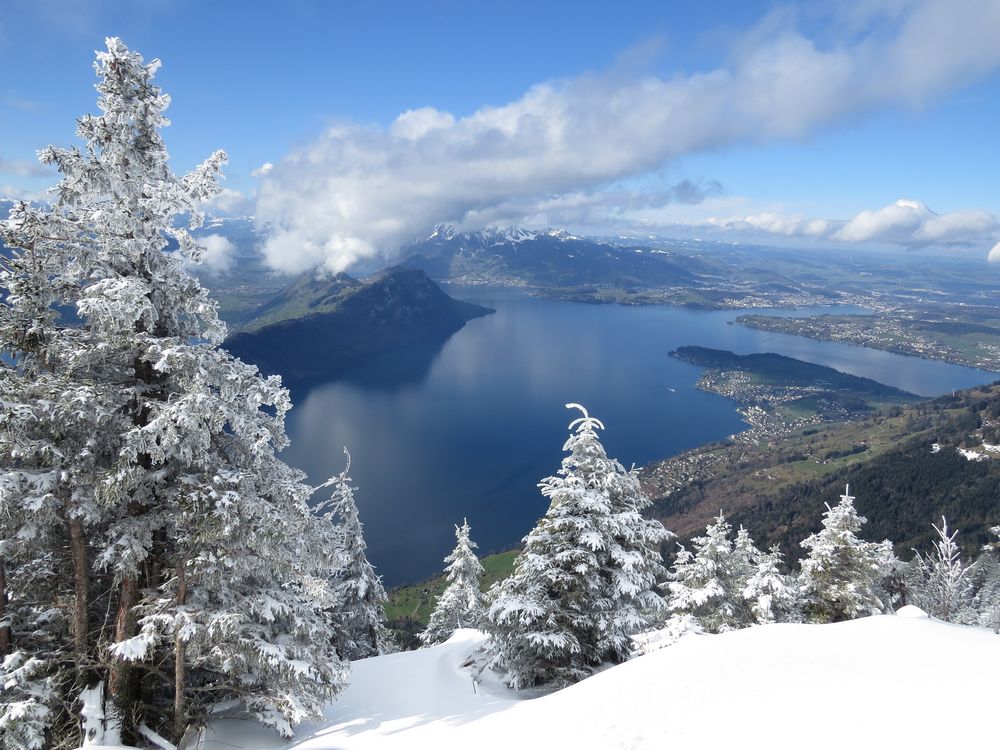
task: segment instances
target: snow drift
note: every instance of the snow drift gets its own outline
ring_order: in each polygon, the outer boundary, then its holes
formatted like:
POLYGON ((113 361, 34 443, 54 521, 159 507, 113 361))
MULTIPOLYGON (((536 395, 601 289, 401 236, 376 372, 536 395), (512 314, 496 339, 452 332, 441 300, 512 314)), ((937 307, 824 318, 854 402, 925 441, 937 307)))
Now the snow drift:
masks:
POLYGON ((324 723, 301 726, 290 744, 245 721, 217 720, 202 739, 204 750, 243 749, 347 750, 367 748, 630 748, 758 746, 798 748, 974 746, 990 736, 987 720, 996 709, 992 682, 1000 671, 1000 638, 988 630, 941 623, 908 606, 896 616, 879 616, 830 625, 775 624, 715 635, 690 635, 669 647, 609 669, 571 687, 530 700, 504 689, 488 671, 476 685, 466 660, 485 638, 476 630, 462 630, 441 646, 355 662, 349 689, 328 709, 324 723))

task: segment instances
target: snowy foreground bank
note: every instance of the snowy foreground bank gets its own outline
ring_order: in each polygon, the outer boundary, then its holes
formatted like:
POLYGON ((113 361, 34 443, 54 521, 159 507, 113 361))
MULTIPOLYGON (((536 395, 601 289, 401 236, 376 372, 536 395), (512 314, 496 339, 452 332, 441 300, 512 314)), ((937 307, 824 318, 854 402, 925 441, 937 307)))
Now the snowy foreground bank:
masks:
POLYGON ((897 615, 874 617, 831 625, 774 624, 718 635, 690 635, 670 647, 607 670, 564 690, 528 701, 504 689, 486 674, 475 692, 470 672, 461 666, 484 638, 478 631, 462 630, 443 645, 423 650, 373 658, 354 663, 350 687, 330 709, 324 723, 301 726, 290 743, 246 722, 218 721, 203 739, 203 750, 405 748, 638 748, 744 746, 766 741, 768 747, 959 747, 980 744, 997 731, 989 726, 996 707, 995 679, 1000 672, 1000 638, 988 630, 934 622, 910 607, 897 615))

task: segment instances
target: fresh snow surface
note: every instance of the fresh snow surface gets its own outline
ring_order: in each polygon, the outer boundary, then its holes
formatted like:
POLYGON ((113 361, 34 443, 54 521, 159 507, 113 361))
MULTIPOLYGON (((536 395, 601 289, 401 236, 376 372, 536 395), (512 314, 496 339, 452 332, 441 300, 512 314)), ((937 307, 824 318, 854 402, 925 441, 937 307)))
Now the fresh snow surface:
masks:
POLYGON ((957 448, 957 451, 965 458, 970 461, 977 461, 982 460, 987 457, 983 454, 976 451, 957 448))
POLYGON ((895 612, 897 617, 916 619, 927 619, 928 615, 925 611, 914 605, 906 605, 895 612))
POLYGON ((217 720, 199 746, 205 750, 337 750, 397 748, 592 748, 601 750, 688 747, 842 748, 847 747, 986 747, 995 735, 995 676, 1000 673, 1000 638, 989 630, 942 623, 929 618, 916 608, 907 607, 897 616, 879 616, 830 625, 777 624, 714 635, 688 635, 671 646, 608 669, 572 687, 529 700, 505 690, 489 672, 475 690, 470 671, 461 666, 485 638, 477 631, 462 630, 441 646, 354 662, 350 687, 329 709, 324 723, 300 726, 295 739, 288 743, 247 721, 217 720))

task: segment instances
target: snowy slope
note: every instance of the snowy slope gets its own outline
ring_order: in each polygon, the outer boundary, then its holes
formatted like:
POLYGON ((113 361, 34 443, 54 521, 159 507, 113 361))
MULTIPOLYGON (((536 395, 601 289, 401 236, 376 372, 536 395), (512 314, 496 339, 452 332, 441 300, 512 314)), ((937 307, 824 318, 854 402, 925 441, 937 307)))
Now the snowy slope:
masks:
POLYGON ((314 750, 368 748, 630 748, 761 746, 788 748, 972 746, 994 736, 995 676, 1000 673, 1000 638, 991 631, 939 623, 908 607, 901 615, 870 618, 832 625, 771 625, 718 635, 687 636, 672 646, 605 671, 573 687, 532 700, 520 700, 488 680, 474 692, 470 674, 461 665, 483 638, 476 631, 462 631, 440 647, 355 662, 351 686, 319 726, 302 726, 290 744, 244 722, 218 721, 205 739, 204 750, 289 748, 314 750))

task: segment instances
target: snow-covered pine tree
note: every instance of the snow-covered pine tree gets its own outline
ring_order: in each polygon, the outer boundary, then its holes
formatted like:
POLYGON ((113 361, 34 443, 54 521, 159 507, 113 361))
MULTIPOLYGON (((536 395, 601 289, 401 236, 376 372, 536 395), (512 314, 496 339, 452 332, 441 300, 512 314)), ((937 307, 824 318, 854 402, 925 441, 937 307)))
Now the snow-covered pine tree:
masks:
POLYGON ((872 543, 861 540, 857 535, 866 520, 857 513, 848 485, 839 503, 825 512, 822 529, 801 542, 801 546, 810 552, 802 561, 799 579, 800 594, 806 619, 815 622, 836 622, 886 612, 886 595, 880 583, 897 565, 890 541, 872 543))
POLYGON ((992 533, 998 537, 998 541, 985 545, 981 553, 973 563, 967 567, 964 579, 973 593, 967 605, 958 612, 957 620, 962 623, 994 628, 1000 627, 1000 525, 991 529, 992 533))
POLYGON ((938 536, 926 558, 914 549, 914 557, 907 569, 907 584, 916 604, 929 614, 945 621, 957 621, 959 616, 970 605, 973 595, 966 567, 962 564, 960 547, 956 544, 957 530, 949 534, 946 519, 942 516, 942 527, 932 526, 938 536))
POLYGON ((463 519, 463 526, 455 526, 456 544, 454 549, 443 561, 447 563, 446 574, 448 584, 437 601, 426 628, 418 637, 425 646, 445 642, 457 629, 479 627, 485 614, 486 598, 480 590, 484 569, 474 551, 478 546, 470 538, 470 529, 467 519, 463 519))
POLYGON ((733 598, 729 578, 728 566, 732 556, 731 527, 721 512, 714 522, 706 527, 706 535, 691 539, 692 551, 680 545, 670 573, 670 579, 665 585, 667 592, 667 606, 674 613, 692 615, 702 628, 710 632, 718 632, 732 628, 735 617, 733 598))
POLYGON ((791 578, 781 572, 782 564, 782 555, 778 546, 772 546, 767 553, 754 547, 750 559, 752 566, 750 576, 746 581, 742 593, 743 598, 749 605, 751 614, 756 624, 793 621, 798 620, 798 595, 797 588, 791 578))
POLYGON ((749 607, 742 593, 752 573, 752 558, 757 552, 748 534, 741 529, 738 548, 730 538, 732 528, 721 512, 714 522, 706 527, 706 535, 691 540, 693 551, 680 547, 666 587, 668 594, 668 608, 675 613, 692 615, 707 632, 716 633, 745 627, 753 623, 749 607))
POLYGON ((392 637, 385 625, 384 605, 387 596, 380 578, 367 558, 363 530, 349 474, 350 455, 346 448, 347 464, 343 472, 331 478, 323 487, 332 486, 331 496, 325 506, 336 521, 340 546, 338 550, 339 561, 333 587, 333 600, 335 604, 335 620, 337 624, 336 643, 337 651, 343 659, 356 660, 391 652, 395 649, 392 637))
POLYGON ((610 497, 611 515, 607 520, 608 543, 602 557, 604 585, 611 603, 606 621, 602 623, 599 649, 607 654, 606 659, 619 663, 628 659, 633 649, 631 636, 661 619, 667 607, 664 599, 656 590, 667 575, 662 553, 663 545, 674 536, 658 521, 645 518, 641 513, 650 506, 652 500, 643 492, 636 469, 627 470, 616 460, 608 458, 596 432, 603 424, 590 418, 585 409, 576 403, 567 407, 579 409, 584 415, 569 426, 577 428, 577 433, 570 436, 564 449, 570 449, 575 469, 610 497))
POLYGON ((0 308, 0 345, 15 363, 0 377, 0 516, 11 634, 0 684, 0 734, 51 747, 77 746, 77 695, 94 683, 104 683, 112 702, 106 734, 89 740, 109 744, 132 740, 141 721, 175 737, 208 703, 221 698, 239 698, 253 714, 287 734, 295 722, 312 715, 345 684, 345 670, 331 645, 335 632, 312 595, 322 558, 305 544, 312 524, 303 477, 273 455, 287 443, 283 423, 290 401, 278 378, 266 378, 218 348, 226 332, 206 291, 183 270, 183 261, 197 260, 202 250, 189 231, 201 222, 200 205, 219 191, 215 178, 226 157, 221 151, 182 179, 172 175, 160 132, 169 100, 151 81, 157 69, 113 37, 96 59, 100 114, 81 117, 77 130, 84 148, 44 149, 39 156, 63 175, 51 206, 19 204, 0 226, 0 239, 13 251, 0 282, 11 291, 0 308))
POLYGON ((604 425, 575 403, 566 405, 584 413, 570 424, 571 434, 563 449, 568 452, 557 475, 544 479, 538 486, 551 503, 546 513, 524 540, 525 548, 516 560, 513 574, 496 587, 486 621, 493 666, 505 672, 507 685, 517 689, 539 684, 566 685, 583 679, 605 660, 620 661, 628 654, 628 635, 645 624, 645 610, 655 610, 659 598, 652 590, 662 570, 658 545, 668 537, 660 525, 642 518, 637 511, 646 505, 634 473, 607 456, 595 431, 604 425))
POLYGON ((729 540, 732 528, 721 512, 714 522, 706 527, 706 535, 692 539, 692 552, 683 547, 679 550, 666 587, 668 594, 668 608, 677 614, 692 616, 705 631, 715 633, 794 618, 796 600, 794 590, 787 577, 780 572, 781 556, 776 547, 766 553, 758 549, 748 531, 741 526, 734 540, 729 540))

